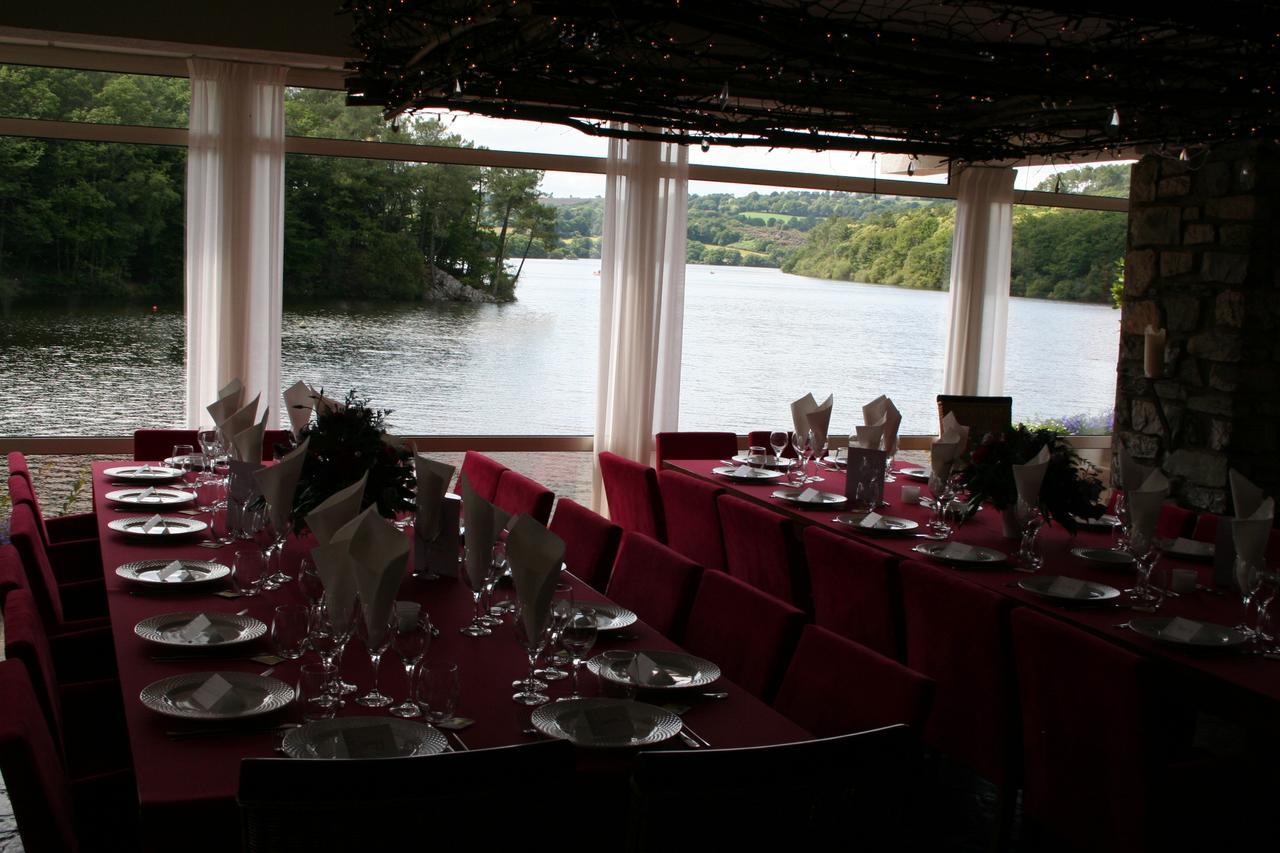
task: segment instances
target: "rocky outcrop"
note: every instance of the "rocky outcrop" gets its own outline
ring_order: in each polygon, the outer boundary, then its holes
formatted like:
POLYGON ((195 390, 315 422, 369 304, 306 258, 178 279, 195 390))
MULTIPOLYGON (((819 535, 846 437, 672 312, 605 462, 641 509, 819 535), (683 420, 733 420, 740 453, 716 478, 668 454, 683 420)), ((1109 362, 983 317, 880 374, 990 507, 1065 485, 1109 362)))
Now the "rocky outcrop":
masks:
POLYGON ((428 280, 424 282, 423 300, 429 302, 497 303, 506 301, 480 289, 468 286, 446 272, 437 268, 430 268, 428 280))

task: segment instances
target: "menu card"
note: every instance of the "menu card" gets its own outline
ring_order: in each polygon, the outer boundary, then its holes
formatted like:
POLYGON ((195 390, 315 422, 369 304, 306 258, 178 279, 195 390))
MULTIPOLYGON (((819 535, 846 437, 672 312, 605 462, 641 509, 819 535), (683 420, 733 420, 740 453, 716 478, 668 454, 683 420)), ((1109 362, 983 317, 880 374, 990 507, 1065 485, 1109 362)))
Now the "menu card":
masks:
POLYGON ((874 509, 879 506, 883 498, 884 481, 886 469, 886 454, 883 450, 849 447, 846 463, 845 495, 854 509, 874 509))

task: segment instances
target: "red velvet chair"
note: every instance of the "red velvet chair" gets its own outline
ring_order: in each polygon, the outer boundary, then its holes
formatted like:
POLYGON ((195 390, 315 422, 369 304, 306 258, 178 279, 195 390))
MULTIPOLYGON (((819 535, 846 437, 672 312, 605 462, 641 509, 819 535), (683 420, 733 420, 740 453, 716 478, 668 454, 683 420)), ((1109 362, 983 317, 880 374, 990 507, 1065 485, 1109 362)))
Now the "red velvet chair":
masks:
MULTIPOLYGON (((772 454, 773 450, 770 442, 771 430, 762 430, 760 431, 751 431, 748 435, 748 446, 756 446, 766 448, 768 452, 772 454)), ((791 438, 793 431, 788 430, 788 442, 781 455, 784 458, 789 458, 794 459, 796 455, 793 445, 791 443, 791 438)))
POLYGON ((466 451, 464 456, 455 493, 461 494, 461 484, 464 479, 478 496, 492 503, 496 497, 501 477, 508 468, 490 457, 475 451, 466 451))
MULTIPOLYGON (((1219 528, 1223 524, 1229 524, 1231 517, 1205 513, 1198 516, 1193 529, 1192 538, 1200 542, 1216 543, 1219 528)), ((1267 551, 1267 561, 1274 563, 1280 563, 1280 529, 1273 529, 1269 536, 1267 551)))
POLYGON ((512 514, 526 513, 545 527, 549 521, 556 496, 553 492, 535 481, 511 469, 506 469, 501 472, 493 502, 498 507, 512 514))
POLYGON ((730 494, 724 494, 716 498, 726 554, 726 571, 731 575, 781 600, 805 609, 809 606, 809 590, 801 547, 792 523, 781 514, 730 494))
POLYGON ((29 484, 31 483, 31 477, 28 464, 24 454, 18 451, 12 451, 7 454, 8 473, 11 475, 17 474, 26 478, 29 484))
POLYGON ((667 529, 667 544, 704 568, 723 571, 725 567, 725 551, 717 502, 718 496, 724 493, 724 489, 700 479, 677 471, 659 470, 658 477, 667 529))
POLYGON ((684 634, 703 571, 701 567, 664 545, 642 534, 625 531, 606 593, 611 600, 635 612, 640 619, 668 638, 679 641, 684 634))
MULTIPOLYGON (((182 444, 191 445, 196 453, 201 452, 198 437, 198 429, 139 429, 134 432, 134 460, 154 462, 170 457, 175 446, 182 444)), ((272 460, 275 455, 275 445, 292 440, 292 434, 289 430, 277 429, 264 430, 263 439, 262 460, 272 460)))
POLYGON ((54 634, 105 624, 107 608, 103 579, 59 583, 39 535, 34 513, 27 503, 17 503, 12 507, 10 537, 20 556, 28 585, 32 591, 47 631, 54 634))
POLYGON ((131 773, 122 772, 77 779, 68 778, 26 670, 20 660, 0 661, 0 767, 24 848, 29 851, 50 851, 64 853, 137 849, 137 813, 136 786, 131 773))
POLYGON ((598 453, 602 481, 608 506, 610 518, 627 532, 636 532, 665 543, 667 536, 661 495, 655 469, 607 451, 598 453))
POLYGON ((1155 841, 1160 825, 1172 830, 1179 824, 1175 814, 1184 804, 1204 802, 1184 788, 1174 801, 1174 790, 1162 784, 1168 777, 1169 767, 1161 725, 1168 715, 1167 703, 1160 700, 1151 665, 1138 655, 1046 615, 1018 607, 1010 616, 1023 718, 1023 815, 1029 829, 1047 834, 1065 849, 1137 852, 1165 845, 1155 841))
POLYGON ((682 643, 688 651, 717 663, 728 679, 765 701, 770 701, 776 693, 786 666, 806 620, 803 612, 727 574, 720 572, 705 572, 702 578, 682 643))
POLYGON ((815 623, 891 658, 901 659, 901 609, 895 559, 881 551, 813 524, 805 529, 803 536, 815 623))
POLYGON ((655 435, 655 466, 659 472, 664 469, 664 461, 679 459, 728 459, 737 453, 737 436, 730 432, 662 432, 655 435))
POLYGON ((15 589, 24 589, 28 588, 20 556, 12 544, 6 543, 0 545, 0 608, 9 592, 15 589))
POLYGON ((564 561, 569 572, 602 593, 606 590, 622 536, 622 529, 600 515, 570 499, 562 497, 557 503, 548 528, 565 542, 564 561))
POLYGON ((1168 539, 1191 536, 1195 522, 1195 514, 1192 510, 1184 509, 1171 502, 1167 502, 1162 505, 1156 528, 1156 536, 1168 539))
POLYGON ((9 487, 12 506, 22 502, 29 506, 36 521, 39 534, 55 573, 60 582, 95 579, 100 579, 102 570, 101 553, 97 530, 97 519, 94 513, 79 514, 49 519, 44 519, 39 502, 29 482, 25 477, 16 474, 10 476, 9 487))
POLYGON ((936 681, 933 708, 923 734, 923 743, 956 759, 1001 788, 1000 826, 1005 826, 1012 815, 1013 795, 1018 779, 1020 737, 1009 623, 1012 600, 957 576, 952 570, 917 561, 904 561, 900 567, 905 624, 906 666, 936 681))
POLYGON ((934 688, 933 681, 868 648, 816 625, 807 625, 804 629, 774 704, 776 709, 818 737, 827 737, 902 723, 921 733, 927 717, 934 688))

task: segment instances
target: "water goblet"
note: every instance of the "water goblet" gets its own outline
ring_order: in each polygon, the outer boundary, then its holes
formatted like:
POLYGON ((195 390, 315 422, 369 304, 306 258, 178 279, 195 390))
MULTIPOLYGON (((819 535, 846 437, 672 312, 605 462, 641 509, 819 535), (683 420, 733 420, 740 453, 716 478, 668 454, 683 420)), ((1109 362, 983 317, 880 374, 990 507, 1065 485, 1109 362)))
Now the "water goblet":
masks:
POLYGON ((265 578, 265 567, 262 553, 257 548, 249 547, 236 550, 232 562, 232 579, 237 588, 243 595, 252 597, 258 595, 263 589, 265 578))
POLYGON ((303 557, 299 564, 298 578, 300 591, 309 604, 313 605, 322 601, 324 592, 323 583, 318 574, 314 561, 308 557, 303 557))
POLYGON ((493 605, 493 595, 499 581, 509 566, 506 555, 506 546, 505 541, 499 540, 494 543, 490 565, 486 574, 483 590, 484 603, 478 620, 480 624, 492 629, 502 624, 501 614, 505 613, 505 608, 498 608, 493 605))
POLYGON ((518 640, 526 653, 529 663, 529 674, 520 691, 513 695, 513 701, 530 706, 540 705, 549 701, 549 697, 541 692, 535 677, 536 662, 547 642, 546 624, 550 614, 538 614, 517 600, 512 623, 518 640))
POLYGON ((268 505, 264 502, 250 509, 252 539, 261 551, 264 565, 263 588, 268 591, 277 589, 279 585, 272 567, 277 539, 277 530, 272 520, 268 505))
MULTIPOLYGON (((485 578, 473 578, 472 574, 467 565, 467 561, 464 557, 461 575, 464 581, 472 593, 474 604, 474 611, 472 621, 467 625, 460 628, 459 633, 472 637, 488 636, 492 633, 491 629, 481 622, 482 613, 481 598, 487 581, 488 571, 485 578)), ((477 547, 468 544, 466 548, 477 547)))
POLYGON ((946 520, 947 508, 952 499, 949 479, 936 472, 929 479, 929 488, 933 496, 932 513, 931 519, 926 525, 929 531, 940 536, 949 536, 953 530, 946 520))
POLYGON ((555 681, 568 678, 569 674, 558 668, 554 661, 554 651, 560 647, 563 629, 574 612, 572 597, 559 597, 552 601, 551 617, 548 622, 547 630, 546 661, 548 665, 535 671, 535 677, 545 681, 555 681))
POLYGON ((305 605, 283 605, 275 607, 271 628, 271 641, 273 650, 276 655, 287 660, 295 660, 301 658, 305 649, 308 632, 308 611, 305 605))
POLYGON ((887 436, 882 437, 883 447, 885 454, 885 473, 884 482, 888 483, 892 482, 896 482, 896 477, 893 471, 893 462, 897 452, 896 439, 890 447, 890 442, 887 436))
MULTIPOLYGON (((1239 588, 1243 607, 1243 617, 1241 623, 1236 626, 1247 636, 1252 637, 1256 635, 1255 628, 1250 623, 1250 604, 1254 603, 1262 583, 1264 571, 1255 561, 1237 555, 1234 564, 1234 575, 1239 588)), ((1258 622, 1255 608, 1255 617, 1253 621, 1258 622)))
POLYGON ((1124 492, 1119 492, 1113 508, 1116 520, 1113 528, 1114 539, 1113 550, 1125 552, 1129 551, 1130 539, 1130 520, 1126 498, 1124 492))
POLYGON ((762 467, 765 465, 767 458, 766 450, 763 446, 751 445, 746 450, 748 464, 753 467, 762 467))
POLYGON ((1150 583, 1150 578, 1155 565, 1159 560, 1160 552, 1153 538, 1141 534, 1137 531, 1133 531, 1130 536, 1128 553, 1133 555, 1138 572, 1138 580, 1135 586, 1125 591, 1134 603, 1157 607, 1162 599, 1150 583))
POLYGON ((203 428, 197 433, 197 438, 201 451, 205 470, 209 472, 214 470, 216 460, 222 455, 222 447, 220 438, 217 429, 203 428))
POLYGON ((1037 547, 1037 539, 1045 521, 1039 507, 1029 506, 1019 499, 1018 506, 1018 515, 1024 519, 1018 559, 1022 563, 1023 567, 1031 571, 1038 571, 1043 563, 1043 558, 1037 547))
POLYGON ((454 716, 460 692, 460 685, 458 663, 446 662, 424 663, 418 667, 414 688, 417 703, 422 709, 428 721, 438 724, 451 720, 454 716))
POLYGON ((392 645, 405 669, 408 691, 404 702, 391 708, 390 712, 396 716, 406 718, 415 717, 421 715, 421 709, 417 703, 413 701, 415 671, 423 658, 430 643, 430 622, 424 614, 420 613, 407 619, 398 619, 392 645))
POLYGON ((195 489, 197 508, 201 513, 207 513, 209 517, 208 526, 208 540, 220 544, 228 544, 233 540, 228 536, 219 538, 215 533, 216 516, 219 504, 225 497, 225 481, 207 472, 201 474, 197 480, 195 489))
POLYGON ((788 432, 785 430, 773 430, 770 434, 770 445, 774 453, 774 463, 776 467, 788 443, 788 432))
POLYGON ((394 700, 379 691, 379 673, 381 658, 390 646, 395 635, 398 623, 397 616, 393 607, 389 614, 376 615, 370 605, 362 604, 356 626, 356 631, 364 645, 370 658, 372 669, 372 684, 370 690, 364 695, 357 698, 356 703, 365 707, 376 708, 388 707, 394 700))
POLYGON ((311 607, 309 612, 308 631, 308 642, 325 663, 335 667, 335 672, 331 687, 335 695, 343 695, 354 692, 357 688, 352 684, 341 679, 340 672, 342 655, 354 629, 358 606, 353 605, 346 614, 334 614, 326 603, 320 603, 311 607))
POLYGON ((269 577, 274 589, 293 580, 291 576, 283 570, 283 557, 288 537, 292 529, 292 518, 286 513, 282 523, 277 524, 269 502, 265 509, 267 531, 271 538, 268 549, 275 564, 275 570, 269 577))
POLYGON ((572 691, 571 698, 579 698, 579 672, 584 661, 596 642, 598 631, 597 623, 593 616, 576 609, 561 633, 561 643, 570 654, 572 662, 572 691))
POLYGON ((341 702, 334 694, 331 686, 337 671, 332 665, 308 663, 300 667, 297 691, 303 722, 310 722, 332 718, 341 702))

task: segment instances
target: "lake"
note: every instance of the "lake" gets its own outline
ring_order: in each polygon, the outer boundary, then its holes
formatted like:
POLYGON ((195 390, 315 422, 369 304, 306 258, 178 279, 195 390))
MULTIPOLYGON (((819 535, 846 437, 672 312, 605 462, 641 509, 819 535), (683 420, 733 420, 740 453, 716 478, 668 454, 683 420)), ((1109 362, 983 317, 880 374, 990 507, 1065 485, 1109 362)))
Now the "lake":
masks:
MULTIPOLYGON (((598 315, 598 260, 528 260, 513 305, 396 305, 338 302, 286 306, 282 350, 284 384, 303 378, 335 397, 352 388, 393 412, 392 426, 404 434, 525 434, 580 435, 593 433, 598 315)), ((687 271, 680 423, 681 429, 770 429, 790 424, 789 402, 809 390, 818 398, 834 392, 833 433, 850 432, 864 402, 887 392, 903 412, 905 434, 931 434, 936 428, 935 394, 940 390, 948 294, 789 276, 773 269, 689 265, 687 271)), ((183 329, 181 310, 96 306, 12 309, 0 318, 0 435, 124 435, 141 426, 176 426, 182 421, 183 329)), ((1109 412, 1113 405, 1120 313, 1108 307, 1014 298, 1010 301, 1006 385, 1019 418, 1109 412)))

